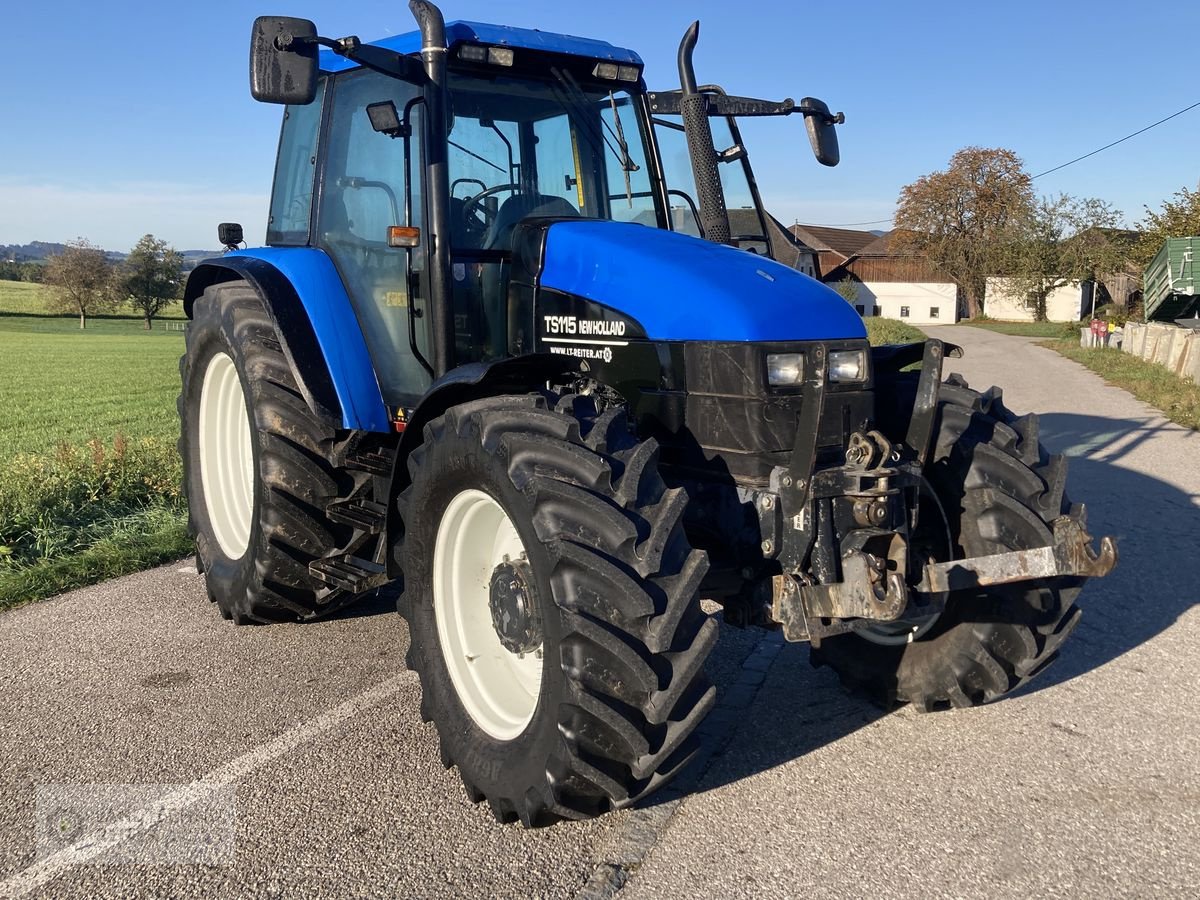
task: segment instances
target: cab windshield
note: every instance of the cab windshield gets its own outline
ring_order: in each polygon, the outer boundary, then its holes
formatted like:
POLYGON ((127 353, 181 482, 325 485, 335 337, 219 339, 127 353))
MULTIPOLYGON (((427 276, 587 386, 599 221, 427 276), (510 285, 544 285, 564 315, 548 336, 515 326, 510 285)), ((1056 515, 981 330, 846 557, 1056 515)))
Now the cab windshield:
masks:
POLYGON ((617 84, 580 83, 571 73, 551 67, 544 81, 506 75, 451 74, 451 127, 448 152, 451 189, 451 243, 456 255, 477 255, 479 251, 509 252, 515 224, 531 216, 586 217, 659 225, 646 159, 645 136, 631 96, 617 84))
POLYGON ((580 82, 569 72, 551 66, 544 77, 450 71, 449 145, 451 281, 457 363, 493 359, 528 351, 531 339, 511 316, 508 295, 513 235, 517 224, 528 217, 584 217, 660 225, 647 162, 645 130, 632 96, 617 83, 580 82))

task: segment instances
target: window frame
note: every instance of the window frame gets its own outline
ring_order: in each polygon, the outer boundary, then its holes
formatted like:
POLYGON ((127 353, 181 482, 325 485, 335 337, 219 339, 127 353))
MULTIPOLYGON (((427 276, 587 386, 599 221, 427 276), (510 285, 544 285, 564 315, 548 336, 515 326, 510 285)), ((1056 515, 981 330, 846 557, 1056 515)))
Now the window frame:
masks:
POLYGON ((328 116, 331 94, 329 74, 321 73, 317 85, 317 97, 307 106, 316 108, 317 121, 315 143, 313 149, 313 161, 311 165, 313 182, 308 209, 306 232, 279 231, 273 228, 275 202, 280 185, 279 170, 289 118, 295 106, 290 104, 286 107, 281 121, 267 218, 265 244, 269 246, 290 247, 311 247, 316 227, 316 217, 322 190, 325 149, 328 130, 328 116))

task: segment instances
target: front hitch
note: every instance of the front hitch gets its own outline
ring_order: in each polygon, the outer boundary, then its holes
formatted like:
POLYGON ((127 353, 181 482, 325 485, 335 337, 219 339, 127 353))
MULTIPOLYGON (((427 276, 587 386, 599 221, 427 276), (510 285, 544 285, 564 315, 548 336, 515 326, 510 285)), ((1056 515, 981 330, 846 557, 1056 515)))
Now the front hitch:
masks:
MULTIPOLYGON (((1053 521, 1053 543, 1047 546, 925 565, 919 585, 909 588, 899 572, 887 572, 886 560, 857 550, 848 552, 842 561, 843 581, 831 584, 807 585, 791 575, 776 576, 772 599, 772 618, 781 624, 787 641, 806 641, 854 630, 856 621, 893 621, 905 617, 925 617, 945 610, 950 593, 967 593, 998 585, 1063 578, 1094 578, 1107 576, 1118 562, 1117 545, 1111 536, 1101 538, 1098 552, 1092 548, 1092 537, 1075 519, 1064 515, 1053 521)), ((960 596, 956 602, 970 602, 966 596, 960 596)))
POLYGON ((1091 537, 1077 519, 1063 515, 1051 522, 1052 539, 1049 545, 985 556, 919 565, 909 555, 909 542, 916 524, 916 497, 924 488, 924 471, 931 455, 938 426, 942 368, 945 357, 962 355, 959 348, 934 339, 896 349, 883 367, 893 374, 921 357, 922 366, 911 416, 903 440, 894 444, 876 430, 853 434, 847 444, 845 466, 815 471, 816 437, 825 399, 826 356, 818 346, 801 392, 802 401, 796 442, 787 469, 777 469, 771 486, 778 494, 783 514, 775 519, 781 540, 764 540, 764 551, 778 547, 783 573, 772 577, 769 618, 781 626, 788 641, 818 641, 824 637, 847 632, 867 623, 925 618, 943 611, 952 592, 956 603, 967 603, 991 586, 1024 582, 1107 576, 1117 562, 1117 547, 1111 536, 1102 538, 1096 551, 1091 537), (841 525, 836 527, 831 509, 842 503, 841 525))

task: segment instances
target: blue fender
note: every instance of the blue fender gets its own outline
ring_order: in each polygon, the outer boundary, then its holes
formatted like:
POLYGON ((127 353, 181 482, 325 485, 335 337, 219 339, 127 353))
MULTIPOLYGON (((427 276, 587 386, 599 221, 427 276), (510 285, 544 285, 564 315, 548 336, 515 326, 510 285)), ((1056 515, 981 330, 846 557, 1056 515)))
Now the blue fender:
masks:
POLYGON ((244 280, 257 291, 275 324, 285 353, 312 411, 338 427, 387 433, 392 427, 358 321, 335 265, 322 250, 299 248, 259 248, 237 251, 205 261, 190 274, 184 297, 185 311, 190 318, 194 300, 210 285, 236 279, 244 280))
POLYGON ((587 298, 633 317, 643 326, 649 340, 738 342, 861 339, 867 337, 864 323, 853 307, 833 290, 802 273, 764 257, 689 236, 637 224, 581 219, 554 222, 548 229, 540 286, 587 298))

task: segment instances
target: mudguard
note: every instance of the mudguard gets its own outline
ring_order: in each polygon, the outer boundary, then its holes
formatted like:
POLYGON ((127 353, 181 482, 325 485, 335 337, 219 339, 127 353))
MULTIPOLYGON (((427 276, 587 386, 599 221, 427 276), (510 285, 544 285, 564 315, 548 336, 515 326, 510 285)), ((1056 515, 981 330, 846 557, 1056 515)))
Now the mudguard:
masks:
POLYGON ((307 403, 316 415, 334 427, 380 432, 392 430, 363 335, 337 270, 325 252, 308 248, 254 248, 206 260, 190 274, 184 296, 185 313, 191 318, 193 303, 208 286, 232 280, 243 280, 256 290, 273 321, 283 349, 307 403))

